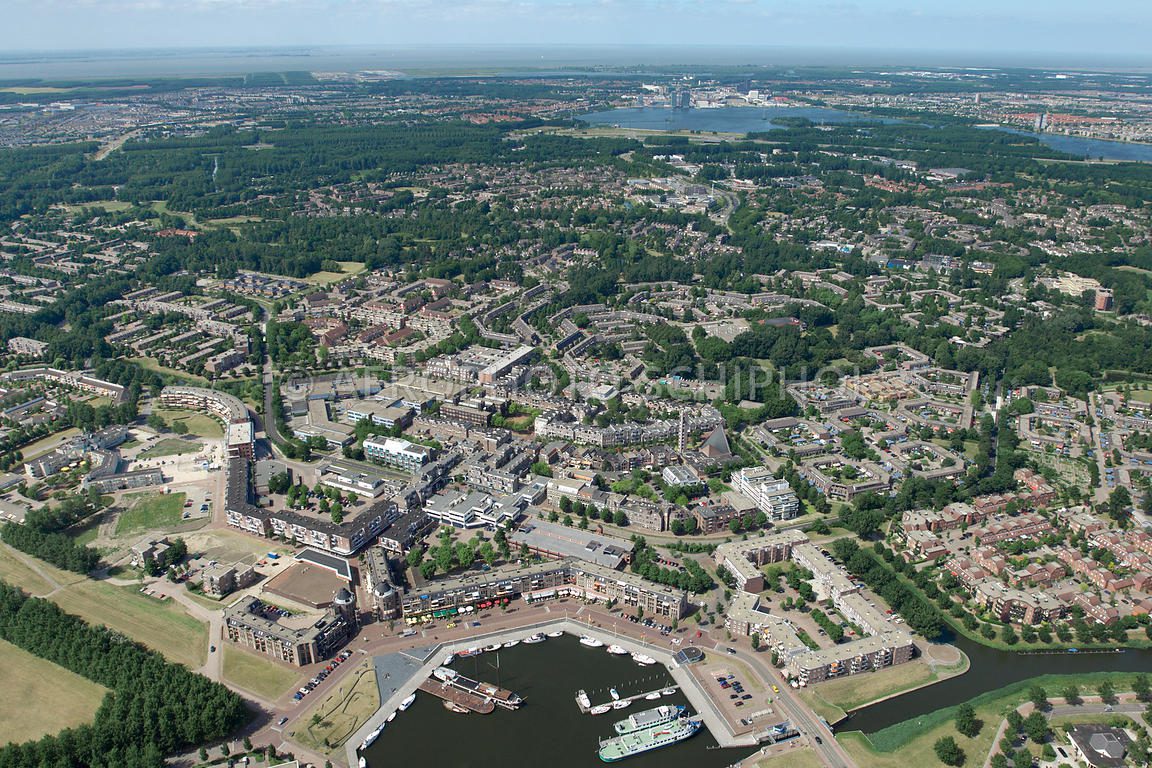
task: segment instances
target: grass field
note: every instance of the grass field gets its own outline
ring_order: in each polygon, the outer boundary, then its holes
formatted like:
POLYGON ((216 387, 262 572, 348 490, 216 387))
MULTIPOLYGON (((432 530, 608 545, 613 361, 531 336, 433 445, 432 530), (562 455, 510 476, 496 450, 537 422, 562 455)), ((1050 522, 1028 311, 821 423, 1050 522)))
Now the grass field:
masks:
POLYGON ((279 554, 288 559, 292 553, 291 548, 274 540, 256 538, 250 535, 227 529, 211 529, 188 534, 184 536, 190 552, 202 555, 208 559, 223 562, 233 562, 251 556, 261 557, 271 551, 279 554))
POLYGON ((324 286, 358 274, 364 270, 365 264, 361 262, 336 262, 341 266, 342 272, 334 272, 324 271, 318 272, 304 279, 310 284, 324 286))
POLYGON ((0 678, 11 695, 0 697, 0 744, 29 741, 92 721, 106 693, 106 689, 76 674, 6 642, 0 640, 0 678))
POLYGON ((140 453, 139 457, 144 459, 157 458, 198 452, 203 447, 198 443, 180 438, 163 438, 140 453))
MULTIPOLYGON (((132 586, 118 587, 59 569, 42 561, 36 561, 37 566, 63 587, 48 598, 65 610, 95 624, 102 624, 158 651, 171 660, 193 667, 200 667, 206 658, 208 630, 205 624, 187 614, 178 604, 145 596, 132 586)), ((52 587, 41 577, 19 561, 5 545, 0 545, 0 578, 33 594, 43 596, 52 591, 52 587)))
POLYGON ((950 677, 967 669, 967 659, 954 667, 942 667, 937 671, 921 659, 867 674, 860 674, 824 682, 804 689, 799 696, 822 716, 832 722, 839 720, 848 712, 875 701, 950 677))
POLYGON ((300 672, 237 648, 223 648, 223 676, 226 681, 268 700, 274 700, 296 687, 296 682, 303 677, 300 672))
POLYGON ((366 661, 344 678, 338 688, 298 719, 291 736, 303 745, 322 753, 331 755, 337 752, 350 736, 356 732, 380 706, 379 694, 374 670, 370 661, 366 661), (312 721, 314 715, 319 715, 320 721, 313 726, 312 721), (325 739, 330 746, 325 747, 325 739))
POLYGON ((823 768, 823 762, 813 749, 809 748, 789 750, 773 757, 762 760, 757 763, 757 768, 823 768))
POLYGON ((223 436, 223 429, 215 419, 203 414, 182 410, 154 409, 154 413, 160 416, 170 425, 181 421, 188 429, 188 434, 208 438, 215 438, 223 436))
POLYGON ((144 357, 127 358, 129 361, 137 364, 146 369, 163 375, 175 377, 179 379, 203 385, 207 385, 211 383, 205 378, 188 372, 175 369, 164 366, 152 358, 144 357))
POLYGON ((117 522, 115 532, 117 536, 124 536, 151 530, 160 530, 179 525, 186 496, 182 493, 161 494, 155 493, 126 494, 125 500, 131 502, 131 507, 121 512, 117 522))
POLYGON ((959 734, 954 726, 955 707, 944 708, 889 727, 870 735, 855 731, 838 735, 837 739, 862 768, 903 768, 907 766, 934 766, 940 764, 933 750, 934 743, 941 737, 952 735, 965 753, 968 765, 980 766, 992 745, 998 725, 1009 711, 1028 699, 1028 690, 1034 684, 1042 686, 1053 695, 1071 682, 1079 684, 1083 690, 1092 689, 1104 679, 1111 680, 1117 691, 1130 690, 1133 673, 1095 673, 1082 675, 1049 675, 1019 682, 974 698, 970 701, 983 725, 979 733, 971 738, 959 734))
MULTIPOLYGON (((0 580, 21 588, 27 593, 37 596, 43 596, 52 591, 52 585, 40 576, 15 555, 5 544, 4 546, 0 546, 0 580)), ((71 576, 77 577, 75 573, 71 576)))
POLYGON ((1147 403, 1152 403, 1152 390, 1134 390, 1129 395, 1130 399, 1135 401, 1147 403))
POLYGON ((168 659, 194 668, 203 665, 207 652, 208 629, 206 625, 186 613, 178 604, 149 597, 139 592, 137 587, 118 587, 103 583, 85 580, 57 593, 50 598, 66 611, 77 615, 94 624, 103 624, 161 653, 168 659))

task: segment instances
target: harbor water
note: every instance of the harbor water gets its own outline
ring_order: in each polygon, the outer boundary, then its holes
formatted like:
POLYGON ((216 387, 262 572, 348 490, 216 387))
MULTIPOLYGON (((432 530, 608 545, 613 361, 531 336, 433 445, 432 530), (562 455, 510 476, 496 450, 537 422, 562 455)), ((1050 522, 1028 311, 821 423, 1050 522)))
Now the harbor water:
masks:
MULTIPOLYGON (((410 709, 397 715, 366 753, 368 768, 384 768, 400 761, 454 768, 588 768, 602 764, 597 755, 599 740, 615 736, 612 724, 635 712, 663 704, 682 704, 695 714, 685 697, 678 692, 657 701, 637 700, 628 708, 596 716, 580 714, 575 699, 578 690, 585 690, 594 705, 611 701, 610 688, 614 687, 625 697, 668 687, 675 683, 662 665, 640 666, 628 656, 613 656, 601 648, 586 648, 574 637, 567 635, 538 644, 526 644, 455 661, 452 667, 464 675, 514 691, 527 701, 517 712, 498 708, 491 715, 457 714, 446 710, 440 699, 421 692, 410 709)), ((686 741, 626 759, 629 768, 723 768, 752 753, 748 749, 716 749, 716 742, 706 728, 686 741)), ((748 710, 764 708, 762 702, 748 710)))

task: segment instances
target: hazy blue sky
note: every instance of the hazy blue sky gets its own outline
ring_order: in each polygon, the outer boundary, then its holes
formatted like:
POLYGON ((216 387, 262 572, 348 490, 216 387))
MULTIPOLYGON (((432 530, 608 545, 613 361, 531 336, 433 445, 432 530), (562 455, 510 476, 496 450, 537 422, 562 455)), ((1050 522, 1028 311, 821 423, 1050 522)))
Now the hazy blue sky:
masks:
POLYGON ((771 0, 4 0, 4 22, 0 31, 0 50, 200 46, 455 44, 564 44, 745 45, 873 49, 1125 54, 1149 56, 1148 34, 1152 31, 1152 0, 771 0))

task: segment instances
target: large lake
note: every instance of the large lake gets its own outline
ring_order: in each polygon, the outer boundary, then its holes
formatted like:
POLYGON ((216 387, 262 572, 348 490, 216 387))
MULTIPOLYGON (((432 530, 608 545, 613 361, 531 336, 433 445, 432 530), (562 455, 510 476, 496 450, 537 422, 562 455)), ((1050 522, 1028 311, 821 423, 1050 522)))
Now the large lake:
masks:
MULTIPOLYGON (((877 122, 893 123, 899 121, 875 119, 866 114, 821 107, 729 107, 710 109, 673 109, 657 107, 615 109, 583 115, 579 118, 595 125, 616 125, 627 128, 674 131, 697 131, 741 134, 788 127, 773 123, 773 119, 782 117, 805 118, 817 124, 835 124, 877 122)), ((991 130, 1000 130, 1036 138, 1045 145, 1078 158, 1103 159, 1121 161, 1152 162, 1152 145, 1029 132, 1010 128, 987 127, 991 130)))

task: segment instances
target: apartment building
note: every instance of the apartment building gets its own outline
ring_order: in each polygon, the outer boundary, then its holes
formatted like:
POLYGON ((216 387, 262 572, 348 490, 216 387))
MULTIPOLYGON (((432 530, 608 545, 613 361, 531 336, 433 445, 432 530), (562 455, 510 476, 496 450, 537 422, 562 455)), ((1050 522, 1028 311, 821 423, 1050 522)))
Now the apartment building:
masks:
POLYGON ((777 479, 766 467, 748 467, 740 470, 732 475, 732 483, 734 490, 745 496, 753 502, 759 510, 765 513, 769 519, 777 521, 795 518, 799 511, 799 501, 786 480, 777 479))
POLYGON ((398 438, 373 436, 364 440, 363 449, 366 457, 371 460, 406 471, 414 473, 430 461, 434 455, 431 448, 398 438))

